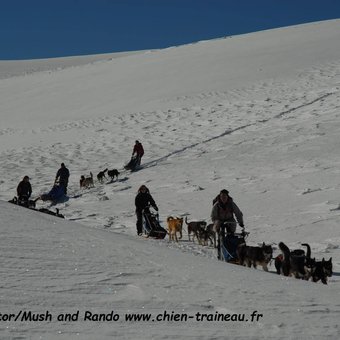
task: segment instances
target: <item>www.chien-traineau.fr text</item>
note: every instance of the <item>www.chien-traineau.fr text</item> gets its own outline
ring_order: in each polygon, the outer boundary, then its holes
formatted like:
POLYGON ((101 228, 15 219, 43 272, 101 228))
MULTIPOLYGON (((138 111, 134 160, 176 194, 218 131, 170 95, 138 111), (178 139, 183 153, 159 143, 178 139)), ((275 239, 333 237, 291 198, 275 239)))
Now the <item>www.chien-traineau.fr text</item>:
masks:
POLYGON ((161 313, 156 314, 148 313, 117 313, 113 311, 106 313, 94 313, 90 311, 86 311, 81 314, 79 310, 74 313, 59 313, 54 316, 48 311, 41 313, 37 313, 30 311, 24 311, 22 310, 17 313, 0 313, 0 322, 50 322, 54 321, 73 322, 77 321, 94 322, 116 322, 120 321, 129 322, 186 322, 190 321, 201 322, 258 322, 264 315, 255 311, 249 314, 241 313, 228 314, 216 311, 215 313, 203 313, 199 312, 187 313, 180 313, 164 311, 161 313))

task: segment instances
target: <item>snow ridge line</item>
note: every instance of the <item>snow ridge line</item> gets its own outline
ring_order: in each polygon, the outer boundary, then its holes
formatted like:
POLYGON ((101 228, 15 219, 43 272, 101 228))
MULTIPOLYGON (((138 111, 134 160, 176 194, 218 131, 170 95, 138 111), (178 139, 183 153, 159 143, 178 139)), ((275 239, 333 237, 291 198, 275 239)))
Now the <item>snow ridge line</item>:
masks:
POLYGON ((339 92, 331 92, 323 95, 309 102, 302 104, 298 106, 282 112, 274 116, 267 119, 257 120, 256 122, 247 124, 237 127, 233 129, 229 129, 222 133, 199 142, 197 142, 174 151, 162 157, 152 161, 143 164, 143 168, 147 168, 155 166, 159 163, 174 155, 182 153, 189 149, 194 148, 199 145, 208 143, 214 140, 224 137, 233 133, 261 123, 263 124, 268 122, 274 119, 279 119, 288 114, 300 109, 311 105, 339 92))

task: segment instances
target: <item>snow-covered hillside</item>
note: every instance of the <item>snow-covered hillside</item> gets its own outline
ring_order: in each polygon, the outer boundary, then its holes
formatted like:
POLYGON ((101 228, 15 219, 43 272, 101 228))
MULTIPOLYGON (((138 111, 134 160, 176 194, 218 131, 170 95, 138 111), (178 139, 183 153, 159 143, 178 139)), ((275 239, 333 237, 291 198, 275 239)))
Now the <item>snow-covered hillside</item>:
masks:
POLYGON ((1 202, 0 247, 3 259, 1 297, 2 314, 30 310, 37 313, 52 312, 53 322, 0 322, 1 338, 78 338, 169 339, 173 338, 222 339, 231 338, 338 339, 340 292, 340 213, 340 144, 338 133, 340 126, 340 19, 208 41, 162 50, 115 56, 93 56, 85 63, 74 58, 33 64, 0 62, 0 160, 1 164, 0 197, 5 202, 15 195, 16 186, 24 175, 30 175, 34 197, 49 190, 61 162, 65 162, 71 173, 68 201, 57 206, 67 218, 63 220, 1 202), (135 227, 134 198, 141 183, 148 186, 160 209, 160 216, 163 226, 168 215, 187 216, 189 220, 210 218, 212 200, 222 188, 227 188, 244 215, 249 244, 271 243, 278 254, 277 245, 281 240, 293 248, 300 248, 301 243, 309 243, 316 258, 333 258, 334 274, 326 285, 277 276, 272 265, 269 273, 218 262, 214 249, 189 242, 186 235, 178 244, 137 238, 135 227), (253 310, 264 315, 256 322, 216 322, 202 321, 124 322, 123 315, 130 312, 160 314, 164 311, 178 313, 246 313, 248 320, 253 310), (119 181, 98 183, 91 189, 79 190, 79 175, 95 174, 106 168, 121 170, 119 181), (135 139, 142 141, 145 151, 142 170, 132 173, 123 171, 123 165, 129 160, 135 139), (112 309, 122 317, 118 322, 85 321, 80 318, 85 312, 110 313, 112 309), (78 321, 57 321, 59 313, 75 313, 79 310, 78 321))

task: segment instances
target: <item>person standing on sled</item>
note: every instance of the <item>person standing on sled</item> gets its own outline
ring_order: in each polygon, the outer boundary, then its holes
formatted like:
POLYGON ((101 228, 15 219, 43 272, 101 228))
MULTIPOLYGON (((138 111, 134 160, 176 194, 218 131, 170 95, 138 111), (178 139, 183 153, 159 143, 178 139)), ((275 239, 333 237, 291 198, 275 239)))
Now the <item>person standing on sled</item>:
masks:
POLYGON ((136 213, 137 219, 136 226, 138 236, 142 235, 143 229, 143 210, 151 205, 158 212, 158 208, 153 198, 150 193, 148 188, 144 185, 142 185, 139 189, 137 194, 135 198, 136 213))
POLYGON ((24 176, 23 180, 18 184, 17 188, 17 192, 18 200, 28 202, 29 199, 32 193, 32 189, 31 185, 29 181, 29 177, 28 176, 24 176))
POLYGON ((238 206, 234 203, 233 199, 229 196, 229 192, 224 188, 217 197, 213 201, 213 206, 211 214, 211 218, 214 224, 214 230, 217 234, 219 231, 221 226, 226 222, 227 229, 227 233, 235 233, 236 229, 236 221, 233 215, 235 215, 238 223, 242 229, 244 229, 243 216, 241 211, 238 206))
POLYGON ((134 156, 136 154, 137 161, 136 164, 138 167, 141 163, 141 158, 143 157, 144 153, 144 149, 142 144, 137 140, 136 139, 135 144, 133 150, 132 156, 134 156))
POLYGON ((64 163, 61 163, 61 167, 57 172, 55 180, 55 184, 57 182, 59 182, 59 186, 63 188, 64 189, 64 193, 66 196, 67 192, 68 180, 70 175, 69 171, 66 167, 64 163))

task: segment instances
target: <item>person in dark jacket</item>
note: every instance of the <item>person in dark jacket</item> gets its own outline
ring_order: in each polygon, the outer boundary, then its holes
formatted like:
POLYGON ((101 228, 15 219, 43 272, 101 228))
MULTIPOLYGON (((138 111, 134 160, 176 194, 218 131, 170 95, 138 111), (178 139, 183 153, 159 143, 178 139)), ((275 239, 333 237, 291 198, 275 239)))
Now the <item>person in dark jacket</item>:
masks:
POLYGON ((143 157, 144 153, 144 149, 142 144, 137 140, 136 139, 135 144, 133 150, 132 156, 136 155, 137 161, 137 165, 140 165, 142 157, 143 157))
POLYGON ((17 192, 18 200, 21 201, 28 201, 32 193, 32 189, 31 185, 29 181, 29 177, 28 176, 24 176, 23 180, 18 184, 17 188, 17 192))
POLYGON ((67 192, 68 180, 70 175, 69 171, 66 167, 64 163, 61 163, 61 167, 57 172, 55 180, 55 182, 58 182, 60 186, 64 188, 64 193, 66 196, 67 192))
POLYGON ((214 199, 214 203, 211 214, 211 218, 214 224, 214 230, 218 233, 222 224, 227 223, 227 233, 234 233, 236 230, 236 221, 233 215, 235 215, 238 222, 241 228, 244 228, 243 215, 241 211, 230 196, 229 197, 229 192, 225 189, 223 189, 218 196, 214 199))
POLYGON ((153 198, 150 193, 148 188, 144 185, 142 185, 139 189, 137 194, 135 198, 135 203, 137 220, 136 224, 137 232, 138 235, 142 235, 143 227, 143 222, 142 213, 144 209, 150 206, 152 206, 158 212, 158 208, 153 198))

